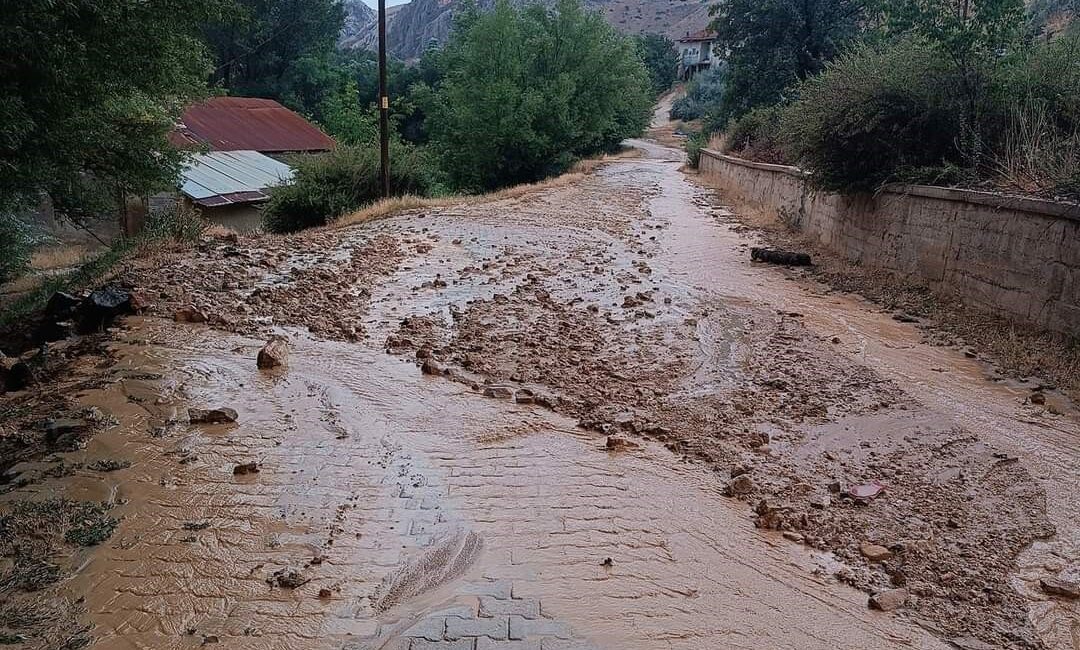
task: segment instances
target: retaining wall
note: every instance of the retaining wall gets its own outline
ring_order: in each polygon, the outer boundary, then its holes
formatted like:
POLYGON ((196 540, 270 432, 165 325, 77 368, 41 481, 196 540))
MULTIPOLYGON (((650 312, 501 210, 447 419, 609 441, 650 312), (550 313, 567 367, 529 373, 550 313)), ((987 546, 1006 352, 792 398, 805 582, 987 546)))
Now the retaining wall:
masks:
POLYGON ((859 265, 887 270, 926 284, 938 291, 959 295, 966 303, 1000 313, 1016 321, 1080 336, 1080 209, 1078 205, 929 186, 892 185, 874 195, 850 196, 811 191, 803 171, 793 167, 750 162, 704 149, 699 168, 729 196, 772 213, 832 251, 859 265))

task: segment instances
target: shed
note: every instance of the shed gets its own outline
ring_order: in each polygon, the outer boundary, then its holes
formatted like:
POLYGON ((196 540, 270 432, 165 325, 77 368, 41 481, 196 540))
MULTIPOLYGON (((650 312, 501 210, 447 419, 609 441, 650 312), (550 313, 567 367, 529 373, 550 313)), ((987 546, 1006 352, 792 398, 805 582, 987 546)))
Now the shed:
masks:
POLYGON ((206 153, 194 154, 182 172, 181 192, 186 199, 201 210, 204 216, 212 221, 240 230, 251 230, 257 227, 261 219, 256 205, 269 199, 268 188, 288 182, 293 178, 293 169, 286 164, 254 151, 213 151, 206 153))
POLYGON ((217 97, 189 106, 171 135, 170 140, 174 146, 184 149, 208 148, 212 151, 252 151, 268 154, 277 154, 299 152, 323 152, 332 149, 336 144, 334 140, 300 115, 269 99, 230 97, 217 97))

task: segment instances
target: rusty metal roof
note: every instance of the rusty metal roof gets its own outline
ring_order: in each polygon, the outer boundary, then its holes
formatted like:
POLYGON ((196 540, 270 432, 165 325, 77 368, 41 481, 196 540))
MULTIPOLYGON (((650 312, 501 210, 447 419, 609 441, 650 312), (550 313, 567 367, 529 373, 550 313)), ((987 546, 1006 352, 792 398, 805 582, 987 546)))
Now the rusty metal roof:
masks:
POLYGON ((714 40, 716 37, 716 33, 708 30, 701 30, 693 33, 687 32, 685 36, 676 40, 679 42, 685 42, 708 41, 714 40))
POLYGON ((327 151, 335 146, 334 140, 296 113, 270 99, 227 97, 216 97, 189 107, 185 112, 180 123, 170 135, 170 140, 176 147, 187 148, 206 146, 215 151, 232 151, 245 150, 270 153, 327 151))

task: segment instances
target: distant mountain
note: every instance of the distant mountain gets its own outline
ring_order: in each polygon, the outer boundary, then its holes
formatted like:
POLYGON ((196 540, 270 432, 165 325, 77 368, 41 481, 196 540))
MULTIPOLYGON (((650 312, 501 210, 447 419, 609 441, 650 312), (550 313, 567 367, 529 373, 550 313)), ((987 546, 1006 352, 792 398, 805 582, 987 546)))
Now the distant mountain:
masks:
MULTIPOLYGON (((600 11, 611 25, 625 34, 660 33, 675 39, 687 33, 704 29, 709 21, 707 0, 583 0, 586 7, 600 11)), ((409 3, 389 8, 387 14, 388 51, 395 57, 406 60, 417 59, 431 43, 442 44, 450 33, 454 8, 459 4, 458 0, 413 0, 409 3)), ((350 22, 356 15, 356 21, 347 25, 341 40, 342 47, 375 49, 377 41, 375 12, 358 0, 345 0, 350 22)), ((479 0, 479 5, 484 8, 492 7, 495 0, 479 0)), ((513 0, 524 5, 527 0, 513 0)))

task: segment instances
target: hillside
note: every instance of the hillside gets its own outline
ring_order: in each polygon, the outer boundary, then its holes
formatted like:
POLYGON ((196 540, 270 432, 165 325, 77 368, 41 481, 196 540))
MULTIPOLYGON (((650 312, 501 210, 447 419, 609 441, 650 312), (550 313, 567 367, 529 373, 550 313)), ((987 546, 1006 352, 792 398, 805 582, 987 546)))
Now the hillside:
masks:
MULTIPOLYGON (((652 32, 665 34, 673 39, 686 33, 703 29, 708 23, 708 2, 704 0, 585 0, 586 6, 601 11, 611 25, 623 33, 632 34, 652 32)), ((412 0, 412 2, 388 9, 388 49, 393 56, 406 60, 418 58, 429 44, 444 42, 450 31, 453 10, 458 3, 454 0, 412 0)), ((342 39, 342 46, 374 49, 376 44, 375 13, 359 0, 348 0, 350 21, 368 21, 364 24, 350 22, 342 39), (361 5, 353 11, 354 5, 361 5)), ((492 6, 494 0, 479 0, 482 7, 492 6)))

